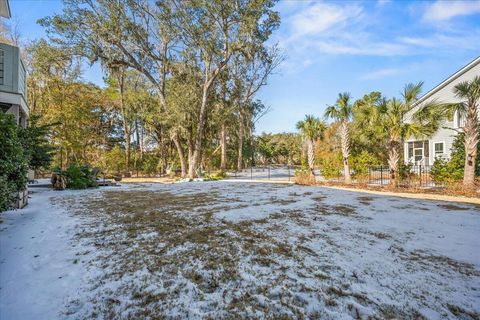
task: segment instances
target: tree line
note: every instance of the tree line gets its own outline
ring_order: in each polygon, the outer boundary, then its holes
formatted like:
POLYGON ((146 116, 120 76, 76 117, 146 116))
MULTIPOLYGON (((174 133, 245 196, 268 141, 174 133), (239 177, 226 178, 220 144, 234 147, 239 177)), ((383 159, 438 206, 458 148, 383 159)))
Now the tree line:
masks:
POLYGON ((279 14, 272 9, 276 1, 267 0, 255 1, 149 1, 107 0, 91 1, 65 0, 63 13, 41 19, 39 23, 46 28, 49 39, 36 42, 27 49, 30 57, 29 102, 33 113, 43 114, 45 121, 58 122, 51 139, 60 150, 57 163, 64 166, 72 162, 87 161, 109 167, 109 159, 124 153, 121 165, 128 173, 142 161, 145 167, 152 166, 152 160, 144 158, 154 154, 158 157, 157 170, 162 173, 169 167, 178 167, 182 176, 193 178, 199 174, 202 167, 217 165, 222 171, 230 167, 242 168, 246 160, 243 153, 252 136, 255 122, 268 108, 254 97, 284 57, 277 46, 268 42, 272 33, 280 24, 279 14), (101 64, 107 87, 102 89, 81 80, 82 61, 101 64))
POLYGON ((455 113, 466 122, 460 132, 452 132, 456 137, 450 160, 435 159, 431 173, 434 179, 455 180, 463 179, 463 187, 470 190, 475 188, 475 177, 480 174, 479 147, 480 128, 478 114, 480 99, 480 77, 476 76, 473 80, 457 84, 454 89, 454 95, 460 99, 461 103, 452 103, 434 100, 424 103, 418 103, 423 83, 407 84, 401 92, 401 97, 386 98, 379 92, 372 92, 353 102, 350 93, 340 93, 334 105, 328 106, 324 114, 324 119, 333 119, 333 123, 329 126, 321 118, 309 115, 296 124, 307 146, 308 168, 313 176, 317 153, 323 175, 328 177, 332 171, 339 173, 338 162, 342 164, 344 181, 348 184, 352 183, 352 171, 357 174, 365 174, 367 167, 387 163, 390 171, 390 183, 394 185, 398 184, 402 168, 406 166, 402 159, 404 141, 409 138, 428 139, 448 121, 452 120, 455 113), (353 171, 350 164, 353 159, 355 167, 353 171), (329 130, 329 136, 324 137, 329 130), (317 146, 317 152, 313 151, 317 146))

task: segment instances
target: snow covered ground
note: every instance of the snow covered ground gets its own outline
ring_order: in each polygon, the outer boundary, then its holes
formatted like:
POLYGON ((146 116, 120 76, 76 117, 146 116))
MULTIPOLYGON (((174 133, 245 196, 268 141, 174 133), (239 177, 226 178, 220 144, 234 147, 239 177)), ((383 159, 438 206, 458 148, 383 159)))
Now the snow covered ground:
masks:
POLYGON ((313 187, 222 181, 172 184, 139 184, 88 190, 55 192, 39 188, 34 190, 27 209, 0 214, 0 319, 146 319, 169 318, 297 318, 324 319, 377 318, 480 319, 480 208, 472 205, 398 198, 313 187))

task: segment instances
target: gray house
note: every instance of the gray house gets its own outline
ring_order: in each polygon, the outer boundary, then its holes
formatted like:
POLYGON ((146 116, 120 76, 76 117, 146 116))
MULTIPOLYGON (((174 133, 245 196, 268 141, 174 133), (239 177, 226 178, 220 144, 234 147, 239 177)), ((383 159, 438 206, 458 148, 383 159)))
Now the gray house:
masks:
POLYGON ((24 65, 21 59, 19 48, 8 44, 0 43, 0 106, 2 111, 5 112, 14 114, 17 123, 23 127, 25 127, 28 116, 28 108, 26 100, 26 73, 24 65))
MULTIPOLYGON (((16 121, 19 126, 26 127, 29 111, 26 99, 26 72, 24 64, 21 59, 20 51, 18 47, 7 44, 0 43, 0 112, 9 113, 14 115, 16 121)), ((10 18, 10 10, 8 0, 0 0, 0 16, 6 18, 10 18)), ((21 208, 27 204, 28 198, 28 189, 19 194, 19 200, 17 206, 21 208)))
MULTIPOLYGON (((404 148, 404 162, 417 165, 432 165, 436 158, 440 158, 449 159, 451 152, 451 148, 455 137, 459 131, 461 131, 465 121, 456 113, 452 118, 448 119, 442 127, 428 140, 418 139, 411 137, 405 141, 404 148)), ((453 89, 459 82, 470 81, 476 76, 480 75, 480 57, 478 57, 451 76, 429 91, 418 100, 417 104, 421 105, 428 102, 435 101, 443 103, 458 103, 463 102, 455 96, 453 89)))

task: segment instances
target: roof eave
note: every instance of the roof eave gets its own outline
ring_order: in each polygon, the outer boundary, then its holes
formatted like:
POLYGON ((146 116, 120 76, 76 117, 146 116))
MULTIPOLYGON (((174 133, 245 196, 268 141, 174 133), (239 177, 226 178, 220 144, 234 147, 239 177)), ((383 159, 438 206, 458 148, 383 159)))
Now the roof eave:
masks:
POLYGON ((0 0, 0 16, 1 16, 8 19, 11 18, 11 13, 10 9, 9 2, 8 0, 0 0))
POLYGON ((415 104, 419 104, 422 103, 429 98, 453 81, 480 63, 480 56, 476 58, 468 64, 443 81, 441 83, 430 90, 417 100, 415 104))

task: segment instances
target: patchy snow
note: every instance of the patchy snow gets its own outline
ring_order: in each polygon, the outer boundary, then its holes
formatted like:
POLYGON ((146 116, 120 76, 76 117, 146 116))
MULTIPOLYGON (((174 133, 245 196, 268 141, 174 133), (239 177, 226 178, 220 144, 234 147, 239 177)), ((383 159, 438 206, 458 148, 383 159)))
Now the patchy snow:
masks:
POLYGON ((71 240, 76 229, 80 227, 81 222, 51 204, 50 198, 71 194, 67 191, 58 193, 39 188, 30 191, 31 195, 28 206, 22 210, 11 211, 0 214, 1 223, 0 228, 0 319, 54 319, 59 318, 59 312, 68 301, 77 295, 76 289, 89 279, 83 265, 83 261, 77 254, 77 250, 71 240))
POLYGON ((472 205, 392 197, 316 187, 230 182, 219 181, 175 184, 140 184, 90 190, 58 192, 37 188, 26 209, 1 213, 0 236, 0 319, 20 319, 147 318, 156 317, 197 319, 207 317, 262 318, 266 317, 342 319, 359 318, 449 318, 480 319, 480 209, 472 205))

